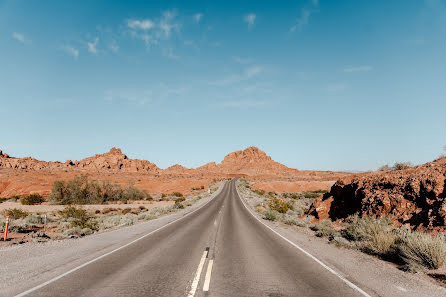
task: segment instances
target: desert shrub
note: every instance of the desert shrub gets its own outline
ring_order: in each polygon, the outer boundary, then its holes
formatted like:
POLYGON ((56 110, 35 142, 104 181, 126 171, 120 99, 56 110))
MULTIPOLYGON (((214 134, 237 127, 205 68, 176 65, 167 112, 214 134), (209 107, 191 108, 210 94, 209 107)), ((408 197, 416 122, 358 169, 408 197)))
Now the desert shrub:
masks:
POLYGON ((200 188, 201 189, 203 190, 205 188, 203 184, 200 188))
POLYGON ((19 219, 27 217, 30 214, 27 212, 17 208, 12 208, 14 209, 5 209, 3 212, 4 215, 7 216, 8 216, 12 219, 19 219))
POLYGON ((432 236, 429 234, 425 234, 407 230, 399 236, 396 242, 396 251, 398 255, 404 262, 407 268, 412 270, 414 268, 424 267, 430 269, 437 269, 443 266, 446 261, 446 239, 442 236, 432 236))
POLYGON ((24 218, 24 223, 27 224, 41 224, 43 223, 43 219, 40 215, 34 214, 30 214, 24 218))
POLYGON ((152 198, 145 190, 141 190, 130 185, 123 189, 118 184, 114 184, 107 181, 100 184, 95 181, 89 181, 87 176, 83 175, 82 176, 78 176, 69 181, 55 181, 53 185, 51 194, 50 195, 50 199, 61 204, 101 204, 108 201, 119 201, 126 202, 130 200, 151 200, 152 198))
POLYGON ((21 199, 21 204, 24 205, 33 205, 40 204, 45 201, 43 197, 39 194, 31 194, 26 196, 21 199))
POLYGON ((409 162, 396 162, 393 167, 393 170, 402 170, 407 169, 413 167, 413 165, 409 162))
POLYGON ((161 198, 165 198, 168 196, 164 193, 161 193, 161 198))
POLYGON ((378 170, 381 171, 390 171, 392 170, 392 166, 391 168, 390 166, 386 164, 386 165, 381 166, 378 170))
POLYGON ((102 212, 99 210, 95 210, 95 214, 100 214, 102 212))
POLYGON ((365 242, 364 251, 382 256, 391 256, 394 252, 394 245, 397 238, 397 234, 390 218, 376 218, 370 217, 360 218, 357 216, 352 216, 347 219, 348 227, 342 231, 342 235, 349 240, 354 241, 361 241, 365 242))
POLYGON ((146 210, 146 207, 141 205, 140 207, 139 205, 139 208, 141 211, 146 210))
POLYGON ((275 221, 276 220, 278 215, 277 211, 271 210, 266 210, 264 213, 264 219, 272 221, 275 221))
POLYGON ((290 208, 288 203, 285 199, 276 197, 271 197, 268 203, 269 208, 280 213, 286 213, 289 209, 290 208))
POLYGON ((182 202, 186 200, 184 197, 178 197, 180 198, 177 198, 176 197, 175 202, 182 202))
POLYGON ((185 208, 184 207, 184 205, 179 201, 175 201, 175 204, 174 204, 176 208, 181 209, 185 208))
POLYGON ((97 230, 97 221, 90 217, 85 209, 79 208, 72 206, 68 206, 63 209, 64 210, 59 211, 60 216, 65 219, 70 220, 70 223, 71 227, 78 227, 82 229, 87 228, 89 228, 93 230, 97 230))
POLYGON ((183 194, 179 192, 173 192, 171 195, 175 197, 183 197, 183 194))
POLYGON ((0 203, 2 203, 6 201, 8 199, 6 198, 0 198, 0 203))
POLYGON ((20 200, 22 198, 19 196, 15 195, 11 197, 10 196, 9 201, 14 202, 16 202, 20 200))
POLYGON ((131 212, 133 210, 130 208, 126 208, 122 210, 122 214, 124 215, 131 212))
POLYGON ((315 199, 319 197, 328 191, 324 190, 318 190, 316 191, 310 191, 302 192, 302 195, 305 197, 303 198, 315 199))
POLYGON ((290 217, 286 217, 283 219, 283 223, 287 224, 288 225, 297 225, 297 220, 294 218, 290 217))
POLYGON ((317 233, 314 234, 319 237, 327 237, 332 238, 338 235, 340 233, 332 227, 332 225, 331 221, 327 220, 323 220, 315 224, 310 228, 317 233))
POLYGON ((265 191, 260 189, 257 189, 252 191, 258 195, 263 196, 265 193, 265 191))

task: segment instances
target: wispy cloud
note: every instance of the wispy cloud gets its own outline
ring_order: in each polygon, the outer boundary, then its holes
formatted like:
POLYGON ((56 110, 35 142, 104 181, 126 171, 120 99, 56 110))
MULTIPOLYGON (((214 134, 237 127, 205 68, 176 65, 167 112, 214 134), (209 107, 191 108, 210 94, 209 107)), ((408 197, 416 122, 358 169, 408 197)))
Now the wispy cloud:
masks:
POLYGON ((305 26, 308 25, 311 15, 318 12, 319 1, 317 0, 311 0, 311 4, 307 5, 307 7, 301 9, 300 15, 296 20, 294 25, 290 28, 290 32, 298 31, 302 31, 305 26))
POLYGON ((253 108, 265 106, 268 102, 264 101, 246 100, 242 100, 236 101, 238 100, 234 100, 232 101, 228 101, 222 102, 219 104, 218 105, 223 107, 230 108, 253 108))
POLYGON ((174 22, 175 18, 176 18, 177 14, 175 11, 165 11, 163 14, 161 19, 159 23, 159 27, 164 35, 164 37, 168 39, 170 37, 171 33, 172 30, 177 29, 179 28, 179 24, 174 22))
POLYGON ((373 70, 373 67, 369 65, 365 65, 363 66, 359 66, 347 67, 342 70, 347 73, 356 72, 364 72, 373 70))
POLYGON ((31 41, 25 37, 26 36, 22 33, 14 32, 12 33, 12 37, 18 41, 23 44, 27 44, 31 43, 31 41))
POLYGON ((140 19, 142 20, 134 19, 128 19, 127 21, 127 25, 128 27, 133 29, 148 30, 154 27, 156 25, 149 19, 140 19))
POLYGON ((248 64, 252 62, 252 60, 248 58, 243 58, 236 56, 234 58, 233 56, 233 61, 239 64, 248 64))
POLYGON ((254 26, 257 17, 256 14, 252 13, 251 13, 247 14, 246 14, 243 19, 245 23, 246 22, 248 24, 248 28, 252 28, 252 26, 254 26))
POLYGON ((61 50, 77 59, 79 55, 79 50, 70 45, 64 45, 60 47, 61 50))
POLYGON ((203 14, 201 13, 198 13, 194 14, 193 18, 195 23, 199 23, 203 17, 203 14))
POLYGON ((99 39, 100 38, 96 37, 93 42, 87 42, 88 47, 88 51, 94 54, 97 54, 98 52, 97 47, 99 40, 99 39))
POLYGON ((214 85, 227 85, 232 84, 239 83, 243 81, 248 80, 259 75, 264 71, 263 67, 257 65, 253 65, 244 69, 244 71, 240 74, 233 74, 219 80, 210 82, 209 84, 214 85))
POLYGON ((109 46, 110 50, 115 53, 117 53, 119 50, 119 45, 115 42, 117 41, 112 41, 109 46))

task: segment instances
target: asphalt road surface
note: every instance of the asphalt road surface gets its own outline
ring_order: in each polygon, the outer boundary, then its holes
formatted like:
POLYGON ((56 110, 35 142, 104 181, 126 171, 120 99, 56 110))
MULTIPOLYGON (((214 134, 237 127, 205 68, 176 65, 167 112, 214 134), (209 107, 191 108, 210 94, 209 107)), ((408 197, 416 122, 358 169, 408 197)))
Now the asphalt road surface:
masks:
POLYGON ((361 289, 338 275, 276 234, 253 216, 240 199, 236 190, 236 181, 232 180, 226 184, 219 195, 194 212, 140 239, 77 269, 32 289, 21 296, 163 296, 171 297, 184 296, 311 296, 368 296, 361 289))

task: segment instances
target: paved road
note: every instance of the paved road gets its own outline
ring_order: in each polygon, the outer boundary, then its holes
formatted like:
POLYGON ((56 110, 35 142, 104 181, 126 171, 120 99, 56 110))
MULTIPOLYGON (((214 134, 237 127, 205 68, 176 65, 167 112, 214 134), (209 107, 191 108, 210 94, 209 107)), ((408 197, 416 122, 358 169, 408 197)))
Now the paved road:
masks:
POLYGON ((220 296, 364 296, 345 282, 263 225, 247 210, 238 196, 235 185, 236 181, 232 180, 226 184, 220 194, 204 206, 187 216, 142 239, 31 292, 26 296, 220 296))

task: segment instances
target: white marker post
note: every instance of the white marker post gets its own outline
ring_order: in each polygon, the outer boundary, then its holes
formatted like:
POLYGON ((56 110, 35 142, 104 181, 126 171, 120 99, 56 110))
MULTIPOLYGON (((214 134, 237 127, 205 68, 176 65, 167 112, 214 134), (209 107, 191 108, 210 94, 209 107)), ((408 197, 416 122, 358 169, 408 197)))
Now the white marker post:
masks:
POLYGON ((44 220, 44 235, 46 235, 46 230, 47 220, 47 216, 45 213, 44 220))
POLYGON ((7 215, 5 224, 4 237, 4 241, 8 240, 7 239, 8 232, 9 222, 9 215, 8 217, 7 215))

